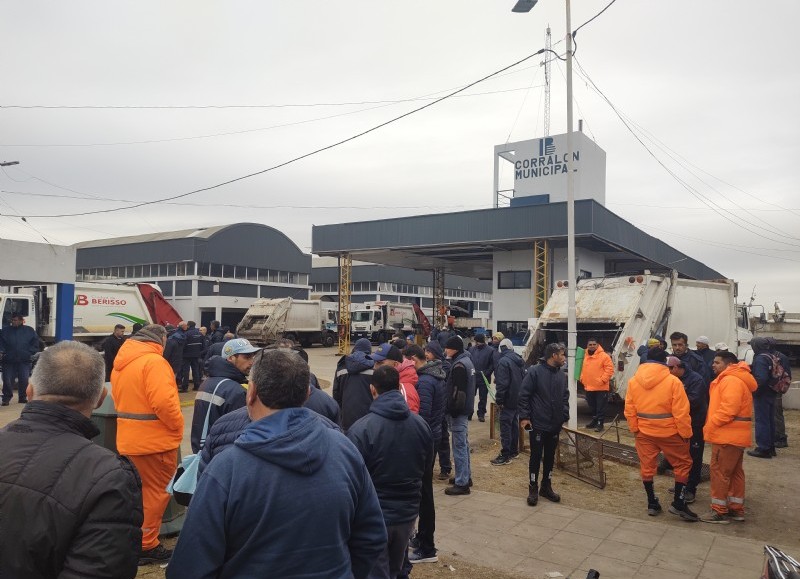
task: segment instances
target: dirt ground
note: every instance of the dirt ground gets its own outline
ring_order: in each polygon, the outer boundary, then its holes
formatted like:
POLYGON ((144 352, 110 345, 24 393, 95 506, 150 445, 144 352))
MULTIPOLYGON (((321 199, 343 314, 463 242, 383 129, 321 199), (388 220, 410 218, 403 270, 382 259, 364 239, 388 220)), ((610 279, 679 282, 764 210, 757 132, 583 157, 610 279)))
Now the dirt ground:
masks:
MULTIPOLYGON (((797 497, 797 475, 800 471, 800 410, 785 410, 785 419, 790 448, 778 450, 778 457, 770 460, 757 459, 746 456, 744 466, 747 479, 746 511, 748 520, 743 524, 712 526, 715 533, 751 539, 766 543, 777 543, 800 551, 800 501, 797 497)), ((603 464, 607 480, 605 488, 600 489, 575 478, 558 469, 554 475, 554 487, 561 495, 563 505, 643 520, 654 520, 646 515, 646 501, 637 468, 606 459, 603 464)), ((525 454, 507 466, 493 467, 489 462, 499 453, 499 442, 489 438, 489 423, 480 423, 475 420, 470 423, 471 460, 474 488, 520 498, 520 508, 526 508, 528 458, 525 454)), ((416 579, 450 578, 479 579, 512 579, 518 576, 465 562, 457 553, 439 552, 439 563, 418 565, 412 574, 416 579)), ((699 514, 709 510, 709 486, 706 481, 698 487, 697 500, 691 507, 699 514)), ((674 485, 671 476, 657 476, 655 486, 663 504, 668 504, 672 497, 666 490, 674 485)), ((157 579, 164 577, 164 570, 155 565, 141 567, 138 577, 157 579)), ((619 425, 620 441, 633 445, 633 439, 623 419, 619 425)), ((657 520, 665 525, 686 526, 685 522, 674 517, 662 516, 657 520)), ((448 483, 434 479, 435 488, 443 488, 448 483)), ((578 425, 586 424, 590 417, 581 414, 578 425)), ((710 446, 706 447, 705 462, 710 461, 710 446)), ((609 440, 617 440, 613 431, 604 436, 609 440)), ((329 380, 319 379, 324 389, 329 386, 329 380)), ((175 544, 171 538, 166 545, 175 544)), ((621 413, 621 407, 613 411, 621 413)))

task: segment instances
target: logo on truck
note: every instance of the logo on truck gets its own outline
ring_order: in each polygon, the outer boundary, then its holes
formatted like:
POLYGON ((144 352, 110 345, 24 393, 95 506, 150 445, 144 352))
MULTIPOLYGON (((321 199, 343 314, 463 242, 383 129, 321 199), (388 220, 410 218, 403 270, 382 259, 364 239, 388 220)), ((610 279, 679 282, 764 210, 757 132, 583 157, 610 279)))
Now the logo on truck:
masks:
POLYGON ((98 305, 119 306, 123 306, 127 305, 127 300, 122 298, 104 297, 93 297, 89 298, 86 294, 76 294, 74 305, 77 306, 98 305))

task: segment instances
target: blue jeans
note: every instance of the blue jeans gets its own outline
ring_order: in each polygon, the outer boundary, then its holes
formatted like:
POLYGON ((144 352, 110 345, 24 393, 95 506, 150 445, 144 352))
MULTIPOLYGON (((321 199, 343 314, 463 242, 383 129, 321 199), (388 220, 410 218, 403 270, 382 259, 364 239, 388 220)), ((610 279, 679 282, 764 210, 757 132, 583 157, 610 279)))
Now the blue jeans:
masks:
POLYGON ((753 403, 755 423, 755 436, 756 446, 759 450, 766 451, 770 451, 774 447, 775 437, 775 396, 766 395, 753 398, 753 403))
POLYGON ((517 409, 510 409, 504 406, 499 416, 500 427, 501 454, 508 457, 519 453, 519 418, 517 409))
POLYGON ((15 379, 18 383, 18 395, 21 400, 25 400, 27 396, 26 392, 31 368, 31 362, 4 362, 3 367, 3 392, 2 397, 3 401, 9 401, 13 396, 14 385, 15 379))
POLYGON ((470 453, 468 437, 468 419, 466 415, 462 415, 455 417, 449 416, 447 417, 452 435, 452 452, 456 475, 455 476, 455 485, 460 486, 467 487, 471 478, 470 459, 470 453))

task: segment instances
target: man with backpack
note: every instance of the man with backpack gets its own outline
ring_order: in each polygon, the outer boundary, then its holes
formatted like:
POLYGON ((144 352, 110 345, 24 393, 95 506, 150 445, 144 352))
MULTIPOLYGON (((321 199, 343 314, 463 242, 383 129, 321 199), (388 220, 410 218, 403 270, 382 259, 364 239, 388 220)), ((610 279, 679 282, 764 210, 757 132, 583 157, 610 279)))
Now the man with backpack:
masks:
POLYGON ((754 354, 751 372, 757 383, 758 387, 753 396, 753 401, 755 421, 755 434, 756 448, 746 452, 751 457, 769 459, 776 455, 776 398, 787 390, 791 382, 791 377, 789 361, 787 357, 774 349, 774 345, 769 338, 760 337, 752 339, 751 344, 754 354))

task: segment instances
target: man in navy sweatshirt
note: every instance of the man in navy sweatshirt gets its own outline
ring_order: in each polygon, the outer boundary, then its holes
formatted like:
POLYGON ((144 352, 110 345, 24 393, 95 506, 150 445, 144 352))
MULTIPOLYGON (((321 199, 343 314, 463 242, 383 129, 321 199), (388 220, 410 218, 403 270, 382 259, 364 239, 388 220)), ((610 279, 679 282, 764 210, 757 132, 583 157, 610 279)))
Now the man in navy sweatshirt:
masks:
POLYGON ((368 471, 359 452, 331 422, 302 407, 309 392, 309 367, 296 353, 280 350, 265 351, 257 358, 251 371, 247 397, 247 408, 252 420, 233 445, 216 456, 200 478, 179 540, 167 571, 167 579, 219 579, 265 576, 287 578, 366 578, 388 541, 380 504, 368 471))

